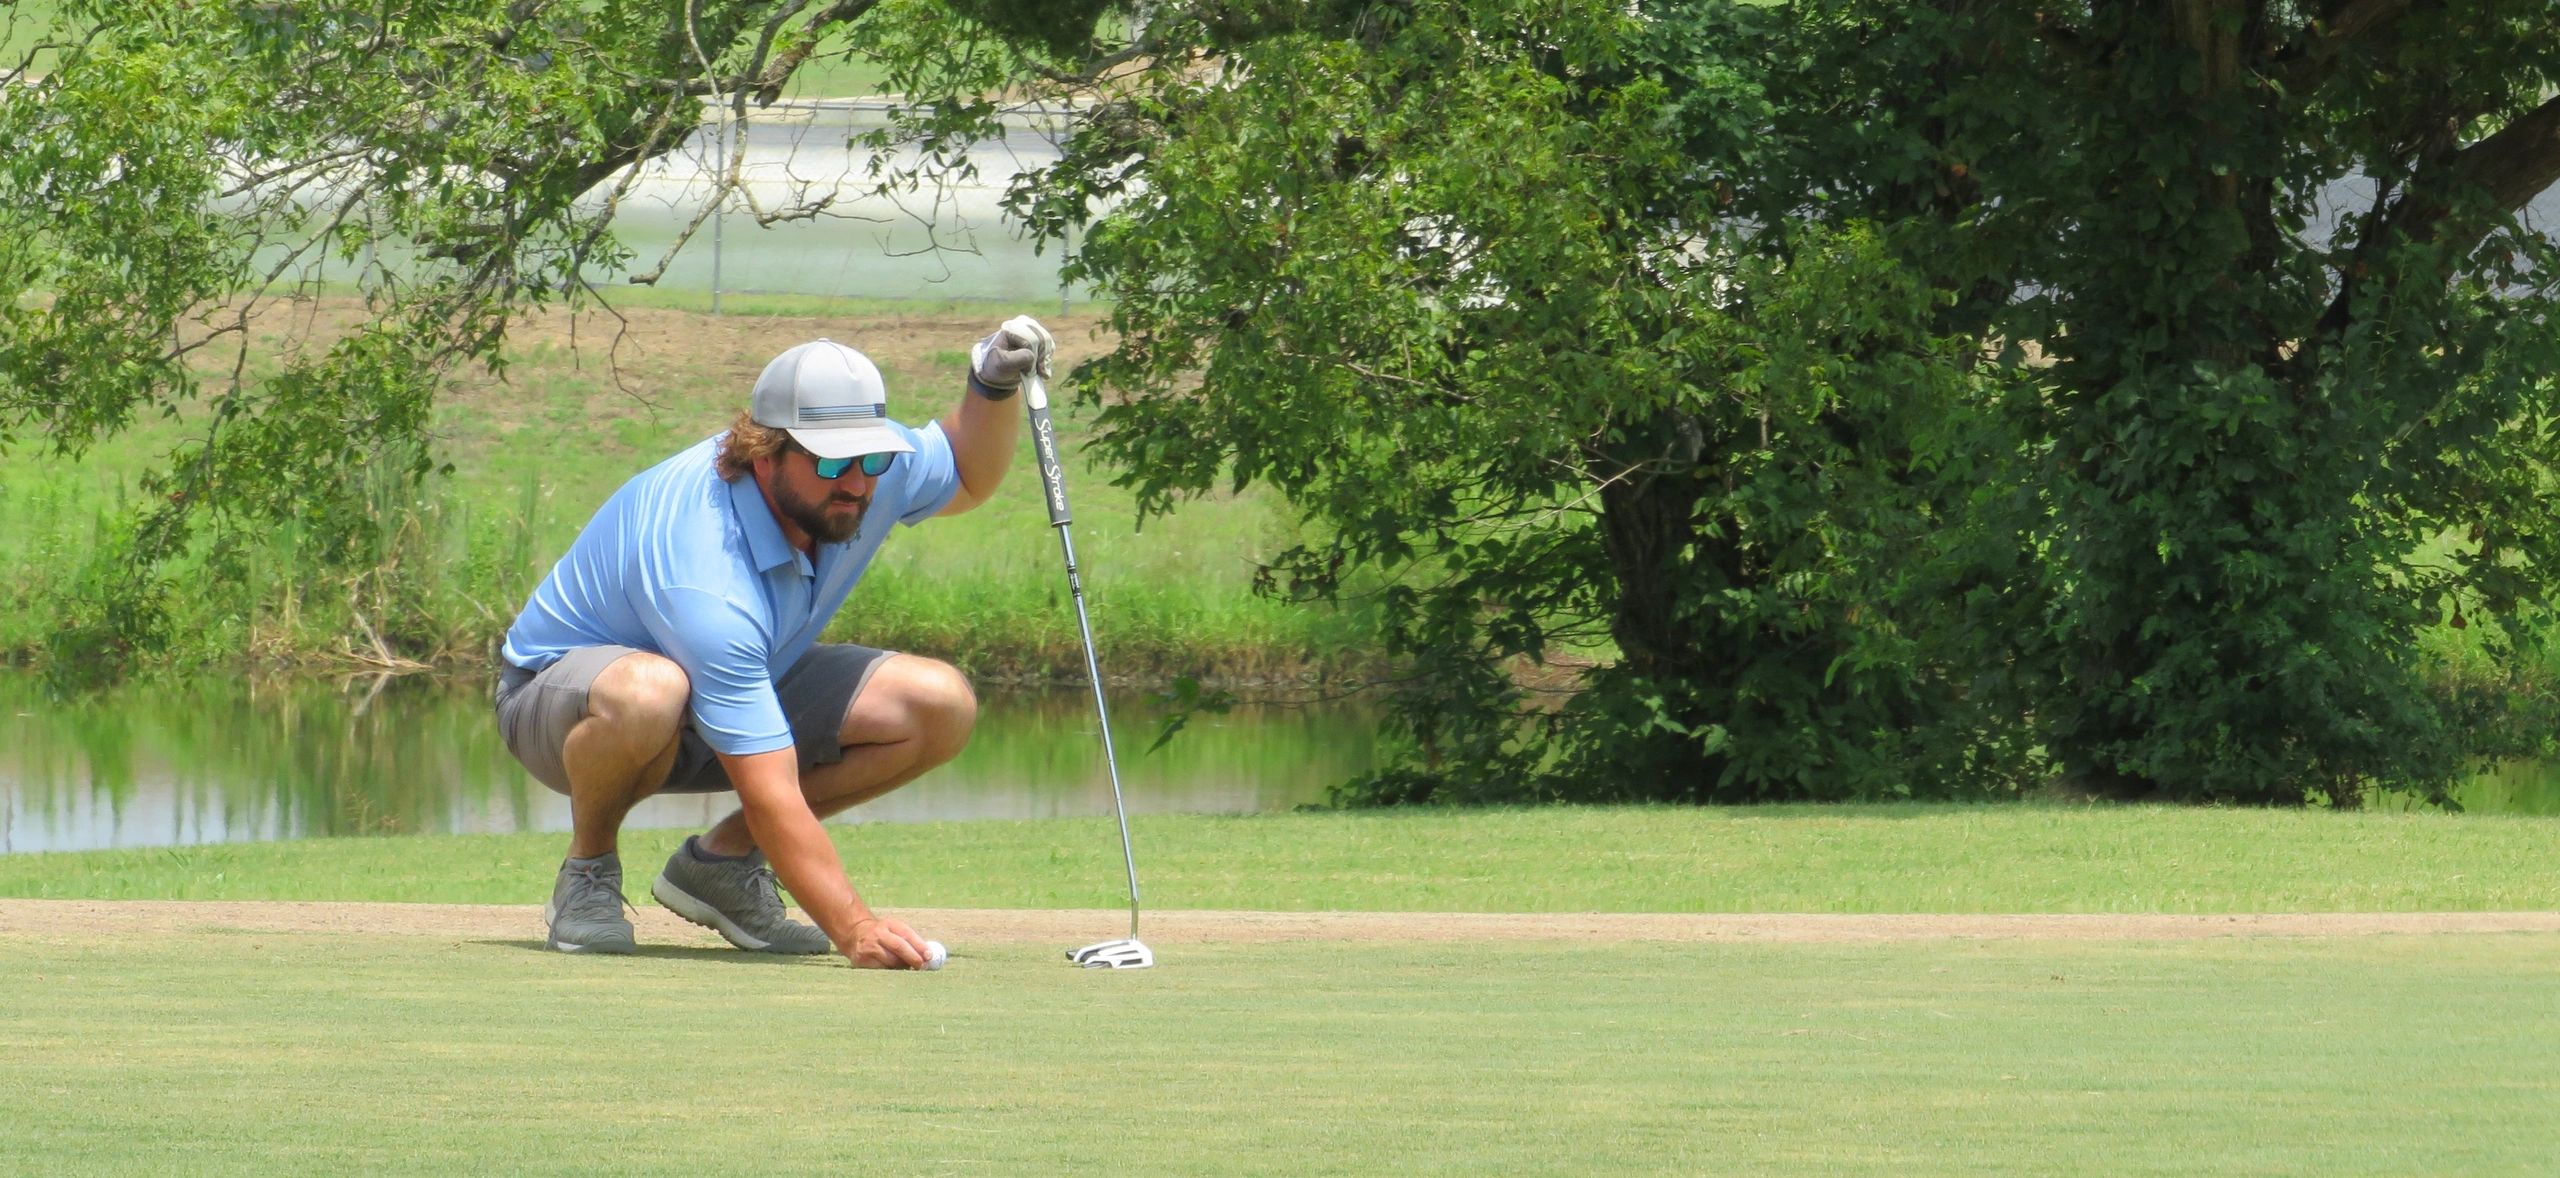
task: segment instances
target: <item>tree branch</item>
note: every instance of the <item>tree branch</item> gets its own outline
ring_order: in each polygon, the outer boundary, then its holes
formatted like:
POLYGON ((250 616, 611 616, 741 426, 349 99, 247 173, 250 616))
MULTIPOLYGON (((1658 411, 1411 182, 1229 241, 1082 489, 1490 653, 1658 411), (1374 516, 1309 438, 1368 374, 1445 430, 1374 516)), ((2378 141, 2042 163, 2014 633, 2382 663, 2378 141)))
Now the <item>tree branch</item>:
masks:
POLYGON ((878 0, 839 0, 812 16, 802 30, 803 39, 787 47, 780 55, 767 58, 766 52, 781 21, 779 17, 766 28, 757 49, 754 76, 748 87, 758 105, 768 106, 778 99, 782 87, 817 47, 821 32, 831 26, 856 19, 876 7, 878 0))
POLYGON ((2560 179, 2560 96, 2512 120, 2490 136, 2447 154, 2413 178, 2407 198, 2383 221, 2378 235, 2388 240, 2436 240, 2446 229, 2447 222, 2458 210, 2457 194, 2475 190, 2486 197, 2488 207, 2502 213, 2516 211, 2560 179))
POLYGON ((2462 150, 2453 162, 2456 172, 2487 190, 2494 207, 2506 211, 2517 210, 2560 180, 2560 96, 2513 120, 2496 133, 2462 150))
MULTIPOLYGON (((744 66, 744 74, 764 83, 772 46, 784 25, 806 7, 807 0, 789 0, 777 7, 762 27, 755 47, 744 66)), ((806 52, 805 46, 815 44, 814 36, 803 43, 802 53, 795 57, 786 50, 787 63, 772 63, 780 67, 768 86, 757 86, 756 97, 760 105, 769 105, 778 94, 779 87, 806 52)))
MULTIPOLYGON (((2560 96, 2514 119, 2494 134, 2451 153, 2415 178, 2398 207, 2372 218, 2372 227, 2356 250, 2351 270, 2341 275, 2339 291, 2320 321, 2320 334, 2331 335, 2345 327, 2365 276, 2365 268, 2395 241, 2433 241, 2443 234, 2459 207, 2452 194, 2466 190, 2482 191, 2490 208, 2502 213, 2514 212, 2560 180, 2560 96)), ((2486 234, 2491 225, 2465 226, 2465 233, 2486 234)))
POLYGON ((2331 0, 2323 8, 2323 14, 2312 29, 2306 31, 2325 37, 2333 44, 2361 37, 2370 31, 2396 20, 2411 7, 2411 0, 2331 0))

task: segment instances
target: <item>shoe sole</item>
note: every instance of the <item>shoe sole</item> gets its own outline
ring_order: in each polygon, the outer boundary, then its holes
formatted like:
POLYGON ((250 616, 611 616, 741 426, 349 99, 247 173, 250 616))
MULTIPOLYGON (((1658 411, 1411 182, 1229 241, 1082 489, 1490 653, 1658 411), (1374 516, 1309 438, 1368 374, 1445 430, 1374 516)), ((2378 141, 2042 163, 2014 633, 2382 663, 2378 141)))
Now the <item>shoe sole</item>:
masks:
MULTIPOLYGON (((633 953, 637 945, 629 940, 620 943, 607 943, 595 945, 583 945, 546 935, 548 947, 561 953, 595 953, 625 955, 633 953)), ((547 932, 556 918, 556 910, 547 902, 544 909, 544 918, 547 932)))
POLYGON ((786 954, 817 955, 827 950, 799 950, 776 948, 770 942, 754 936, 738 926, 715 907, 685 892, 662 872, 651 885, 651 893, 661 904, 687 921, 714 930, 735 947, 748 951, 786 954))

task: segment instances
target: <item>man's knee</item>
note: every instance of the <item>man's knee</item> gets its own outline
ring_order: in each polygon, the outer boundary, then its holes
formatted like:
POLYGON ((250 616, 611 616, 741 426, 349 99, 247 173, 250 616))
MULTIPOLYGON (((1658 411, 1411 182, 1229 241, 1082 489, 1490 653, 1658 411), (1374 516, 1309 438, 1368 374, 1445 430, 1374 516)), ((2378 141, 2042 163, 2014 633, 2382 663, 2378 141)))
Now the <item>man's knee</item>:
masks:
POLYGON ((682 722, 690 700, 690 680, 681 667, 670 659, 649 652, 635 652, 615 661, 596 677, 589 689, 588 713, 614 729, 637 736, 662 736, 671 739, 682 722))
MULTIPOLYGON (((894 705, 907 738, 917 741, 922 752, 938 763, 959 754, 972 731, 978 710, 977 696, 966 677, 946 662, 915 656, 900 656, 883 665, 862 692, 866 703, 876 690, 887 697, 877 702, 894 705)), ((849 715, 844 736, 847 744, 858 743, 855 719, 849 715)))

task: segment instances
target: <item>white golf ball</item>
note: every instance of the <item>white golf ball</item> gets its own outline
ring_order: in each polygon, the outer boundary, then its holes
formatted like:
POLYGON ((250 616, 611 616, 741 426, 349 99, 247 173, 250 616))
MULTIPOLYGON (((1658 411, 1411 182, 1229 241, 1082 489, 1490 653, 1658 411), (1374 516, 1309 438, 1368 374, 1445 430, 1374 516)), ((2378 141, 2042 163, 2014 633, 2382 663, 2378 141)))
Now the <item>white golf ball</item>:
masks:
POLYGON ((946 964, 948 954, 945 946, 939 941, 929 940, 925 942, 926 955, 923 967, 926 970, 939 970, 946 964))

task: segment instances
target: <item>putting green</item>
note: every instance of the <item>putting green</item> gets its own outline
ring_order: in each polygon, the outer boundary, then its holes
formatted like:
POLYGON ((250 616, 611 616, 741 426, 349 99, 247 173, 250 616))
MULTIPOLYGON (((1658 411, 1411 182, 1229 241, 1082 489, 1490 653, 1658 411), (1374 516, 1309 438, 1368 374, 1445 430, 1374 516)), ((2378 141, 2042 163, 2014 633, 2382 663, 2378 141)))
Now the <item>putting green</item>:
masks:
MULTIPOLYGON (((545 952, 530 907, 10 903, 0 915, 0 1172, 299 1173, 1102 1172, 1152 1174, 1520 1173, 2045 1174, 2532 1172, 2547 1162, 2560 1108, 2559 932, 2226 935, 2107 936, 1956 932, 1888 939, 1574 939, 1575 917, 1407 917, 1434 937, 1324 936, 1331 914, 1268 916, 1304 924, 1212 939, 1150 914, 1163 967, 1132 975, 1078 971, 1058 959, 1063 944, 1117 934, 1113 913, 1003 914, 1015 935, 964 937, 967 909, 942 916, 956 956, 940 974, 880 973, 740 953, 645 910, 642 954, 601 960, 545 952), (410 907, 410 932, 346 931, 410 907), (1459 935, 1479 918, 1520 926, 1508 937, 1459 935)), ((1265 917, 1222 912, 1232 934, 1265 917)))

